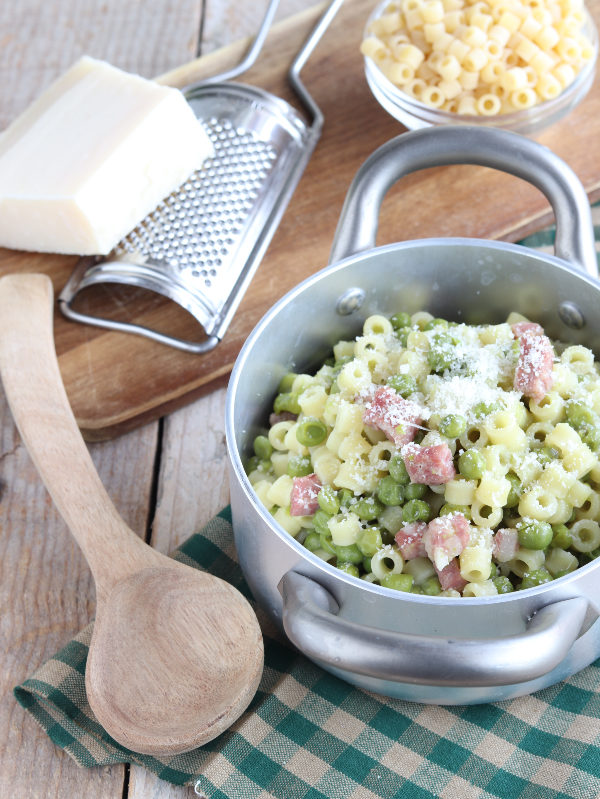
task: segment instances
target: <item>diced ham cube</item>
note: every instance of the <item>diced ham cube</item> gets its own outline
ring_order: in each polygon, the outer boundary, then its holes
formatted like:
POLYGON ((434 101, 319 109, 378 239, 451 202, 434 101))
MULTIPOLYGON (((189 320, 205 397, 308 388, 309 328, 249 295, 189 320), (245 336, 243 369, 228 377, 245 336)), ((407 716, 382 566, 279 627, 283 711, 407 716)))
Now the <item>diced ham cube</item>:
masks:
POLYGON ((448 590, 452 589, 461 592, 467 584, 467 581, 461 576, 459 565, 457 558, 455 558, 441 570, 436 570, 437 574, 442 590, 448 590))
POLYGON ((524 334, 542 335, 544 334, 544 330, 542 326, 537 323, 528 321, 514 323, 511 327, 514 337, 520 339, 524 334))
POLYGON ((512 560, 515 556, 519 545, 518 538, 518 531, 513 528, 499 528, 493 536, 492 552, 493 558, 498 562, 503 563, 512 560))
POLYGON ((436 445, 426 446, 413 445, 405 447, 402 452, 403 459, 411 482, 432 485, 441 485, 453 479, 455 475, 452 452, 446 443, 436 445))
POLYGON ((390 386, 383 386, 378 388, 372 396, 366 400, 363 416, 363 423, 378 428, 397 446, 401 446, 413 440, 417 431, 417 426, 421 421, 420 410, 418 406, 400 396, 390 386))
POLYGON ((552 373, 554 354, 551 342, 544 332, 542 327, 536 323, 520 322, 512 326, 513 333, 520 343, 520 352, 513 382, 514 389, 525 396, 540 402, 553 385, 553 377, 552 373))
POLYGON ((426 553, 437 570, 442 570, 455 558, 459 555, 468 544, 470 537, 470 526, 468 521, 462 513, 453 513, 433 519, 428 525, 423 537, 426 553))
POLYGON ((306 476, 293 478, 293 482, 291 495, 290 516, 306 516, 314 514, 319 508, 317 497, 322 486, 317 474, 313 473, 306 476))
POLYGON ((426 557, 425 545, 423 540, 423 536, 427 528, 426 522, 413 522, 406 525, 396 533, 395 538, 396 543, 404 559, 407 560, 419 557, 426 557))

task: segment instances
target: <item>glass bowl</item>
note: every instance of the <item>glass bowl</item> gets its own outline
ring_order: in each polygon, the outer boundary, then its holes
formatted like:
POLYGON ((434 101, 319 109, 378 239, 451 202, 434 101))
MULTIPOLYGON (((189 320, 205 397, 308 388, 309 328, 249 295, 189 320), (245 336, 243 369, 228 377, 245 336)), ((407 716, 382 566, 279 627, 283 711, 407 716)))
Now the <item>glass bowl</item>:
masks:
MULTIPOLYGON (((526 135, 536 134, 564 117, 582 101, 591 88, 595 75, 599 44, 597 29, 589 13, 585 10, 585 20, 582 29, 592 44, 594 55, 581 69, 571 84, 555 97, 522 110, 490 116, 470 114, 462 114, 433 107, 406 93, 388 79, 369 56, 364 56, 366 80, 374 97, 387 112, 409 129, 417 129, 442 124, 465 125, 500 128, 526 135)), ((370 14, 363 37, 368 37, 369 24, 378 17, 389 4, 389 0, 385 0, 370 14)))

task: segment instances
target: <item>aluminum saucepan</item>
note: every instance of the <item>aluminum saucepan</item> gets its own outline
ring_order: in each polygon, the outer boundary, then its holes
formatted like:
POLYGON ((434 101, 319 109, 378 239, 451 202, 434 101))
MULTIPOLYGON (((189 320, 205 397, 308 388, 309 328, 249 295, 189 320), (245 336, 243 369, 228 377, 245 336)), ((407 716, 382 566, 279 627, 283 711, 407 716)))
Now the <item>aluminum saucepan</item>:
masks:
POLYGON ((467 704, 504 700, 535 691, 570 676, 600 656, 600 559, 539 587, 488 598, 442 598, 398 592, 349 576, 318 558, 284 532, 258 500, 244 472, 242 460, 250 454, 255 435, 264 431, 278 383, 286 372, 311 372, 330 354, 332 343, 357 336, 369 314, 424 310, 461 323, 501 323, 512 310, 539 322, 552 339, 585 344, 600 354, 600 291, 589 202, 579 180, 565 163, 542 145, 508 131, 445 127, 406 133, 381 146, 361 167, 348 192, 333 244, 330 264, 288 293, 268 312, 249 337, 235 364, 228 390, 226 423, 234 533, 241 567, 255 598, 300 650, 325 669, 355 685, 389 696, 435 704, 467 704), (449 164, 478 164, 511 173, 537 186, 549 200, 556 218, 555 256, 546 255, 518 245, 466 238, 434 238, 374 247, 379 213, 386 191, 403 175, 424 168, 449 164))

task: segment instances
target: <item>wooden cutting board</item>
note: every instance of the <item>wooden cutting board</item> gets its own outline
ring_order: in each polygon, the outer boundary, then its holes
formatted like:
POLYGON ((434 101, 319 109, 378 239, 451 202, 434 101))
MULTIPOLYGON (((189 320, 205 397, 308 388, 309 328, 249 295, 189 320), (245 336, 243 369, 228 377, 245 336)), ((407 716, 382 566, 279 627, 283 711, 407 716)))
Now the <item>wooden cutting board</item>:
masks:
MULTIPOLYGON (((72 407, 87 440, 107 439, 150 421, 190 401, 226 381, 241 346, 258 320, 276 300, 301 280, 325 266, 345 193, 357 169, 376 147, 405 130, 375 102, 365 81, 359 47, 363 26, 370 8, 359 0, 347 0, 301 73, 304 83, 326 116, 322 136, 274 237, 223 341, 212 352, 202 355, 187 354, 136 335, 114 332, 68 321, 55 310, 55 337, 61 370, 72 407)), ((546 199, 534 188, 517 179, 485 168, 461 166, 425 170, 402 179, 388 194, 382 208, 377 243, 428 237, 463 236, 514 241, 548 224, 553 219, 546 199)), ((538 137, 540 141, 561 157, 577 172, 593 202, 600 197, 600 90, 598 77, 587 99, 565 119, 538 137)), ((296 104, 286 79, 289 66, 324 7, 317 6, 273 27, 258 63, 240 80, 263 88, 296 104)), ((175 305, 159 297, 149 302, 130 290, 120 296, 133 322, 155 325, 183 337, 197 337, 197 326, 175 305)), ((71 257, 0 250, 0 274, 16 271, 40 271, 51 275, 56 293, 60 292, 78 259, 71 257)), ((237 62, 247 43, 237 43, 160 78, 178 86, 216 73, 237 62)), ((600 18, 600 0, 592 0, 588 5, 598 25, 600 18)))

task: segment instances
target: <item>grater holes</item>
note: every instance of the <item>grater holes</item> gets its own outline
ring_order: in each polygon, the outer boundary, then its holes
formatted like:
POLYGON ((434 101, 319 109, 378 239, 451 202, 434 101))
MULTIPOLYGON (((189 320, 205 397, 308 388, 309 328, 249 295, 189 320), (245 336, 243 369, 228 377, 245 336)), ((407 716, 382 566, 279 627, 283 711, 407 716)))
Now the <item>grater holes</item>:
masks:
POLYGON ((181 271, 188 271, 192 277, 202 277, 207 288, 218 274, 218 269, 227 265, 227 257, 234 245, 276 159, 277 153, 272 145, 256 139, 252 133, 236 128, 227 120, 211 119, 205 124, 215 149, 215 156, 205 163, 204 168, 190 177, 180 189, 163 202, 130 234, 116 248, 117 255, 134 252, 158 262, 165 262, 181 271), (206 265, 210 271, 204 273, 197 271, 200 265, 206 265))

